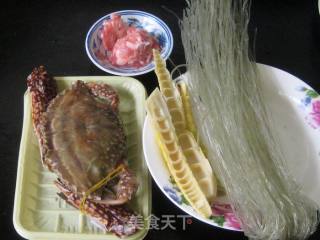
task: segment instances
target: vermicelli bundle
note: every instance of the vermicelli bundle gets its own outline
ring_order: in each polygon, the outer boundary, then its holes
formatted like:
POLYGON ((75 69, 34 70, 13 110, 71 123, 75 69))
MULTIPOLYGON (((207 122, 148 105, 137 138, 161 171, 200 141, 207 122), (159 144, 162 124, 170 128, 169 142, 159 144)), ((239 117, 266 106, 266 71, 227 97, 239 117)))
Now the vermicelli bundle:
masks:
POLYGON ((262 96, 260 79, 256 63, 250 60, 248 52, 248 38, 247 27, 249 19, 249 0, 198 0, 190 2, 181 22, 182 39, 186 58, 188 73, 187 83, 190 94, 197 129, 206 148, 211 166, 225 188, 230 201, 246 235, 253 239, 305 239, 315 230, 318 223, 317 212, 318 206, 303 195, 292 177, 287 172, 286 162, 272 132, 271 122, 262 96))

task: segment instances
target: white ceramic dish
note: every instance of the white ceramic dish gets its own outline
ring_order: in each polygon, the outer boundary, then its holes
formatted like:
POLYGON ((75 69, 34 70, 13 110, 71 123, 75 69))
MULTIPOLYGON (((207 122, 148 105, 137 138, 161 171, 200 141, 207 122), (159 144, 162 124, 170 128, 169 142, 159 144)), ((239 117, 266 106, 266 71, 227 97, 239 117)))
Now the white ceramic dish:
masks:
MULTIPOLYGON (((320 204, 320 111, 320 97, 312 88, 305 83, 294 76, 284 71, 270 66, 259 64, 259 68, 263 79, 263 92, 265 95, 267 103, 271 110, 274 125, 279 137, 280 143, 290 167, 291 172, 301 186, 304 192, 311 198, 320 204)), ((209 219, 204 218, 195 212, 184 199, 179 190, 171 180, 170 175, 164 162, 161 157, 160 152, 156 143, 153 130, 148 115, 145 121, 143 132, 143 142, 145 158, 151 174, 158 186, 171 201, 183 211, 204 222, 210 225, 232 230, 241 231, 240 226, 230 207, 226 199, 220 198, 213 207, 213 212, 214 216, 209 219)))
MULTIPOLYGON (((87 54, 90 59, 97 67, 106 72, 117 75, 124 76, 132 76, 141 75, 151 71, 154 69, 154 64, 151 62, 145 66, 137 68, 129 67, 118 67, 111 64, 106 58, 103 60, 97 56, 102 55, 106 56, 109 53, 103 49, 102 42, 100 36, 101 30, 103 26, 103 21, 111 19, 111 13, 101 18, 96 22, 92 26, 88 32, 86 37, 85 46, 87 54)), ((143 29, 156 38, 159 43, 161 50, 161 56, 166 60, 169 56, 173 48, 173 37, 170 29, 162 20, 155 16, 149 13, 141 11, 135 10, 122 10, 124 11, 113 12, 121 16, 122 20, 130 26, 143 29)))

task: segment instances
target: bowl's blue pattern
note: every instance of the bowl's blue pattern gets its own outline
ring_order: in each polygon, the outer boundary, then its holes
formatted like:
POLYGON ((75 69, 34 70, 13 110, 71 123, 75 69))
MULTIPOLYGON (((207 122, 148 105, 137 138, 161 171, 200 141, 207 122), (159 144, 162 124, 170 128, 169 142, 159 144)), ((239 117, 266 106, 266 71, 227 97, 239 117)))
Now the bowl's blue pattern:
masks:
MULTIPOLYGON (((111 13, 99 19, 93 26, 92 26, 87 35, 85 44, 87 53, 92 62, 98 67, 103 70, 110 73, 117 75, 127 76, 131 76, 140 75, 152 71, 154 67, 153 61, 147 65, 140 68, 134 68, 118 67, 111 64, 106 60, 101 60, 103 59, 96 56, 99 54, 105 56, 107 55, 107 51, 103 49, 102 42, 100 36, 104 21, 111 18, 111 13)), ((161 54, 164 59, 168 58, 172 50, 173 46, 173 39, 171 31, 165 23, 154 15, 145 12, 134 10, 126 10, 117 12, 115 13, 121 15, 122 19, 130 25, 138 28, 142 28, 155 37, 158 41, 161 48, 161 54)))

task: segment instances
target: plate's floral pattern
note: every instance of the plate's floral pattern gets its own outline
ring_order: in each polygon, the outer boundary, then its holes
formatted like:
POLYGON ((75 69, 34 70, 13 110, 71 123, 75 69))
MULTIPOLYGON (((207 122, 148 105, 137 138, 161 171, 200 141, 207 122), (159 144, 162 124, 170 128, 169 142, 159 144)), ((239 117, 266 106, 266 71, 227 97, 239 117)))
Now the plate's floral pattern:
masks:
POLYGON ((303 98, 301 100, 301 104, 304 110, 308 112, 306 117, 305 118, 310 126, 315 129, 316 129, 320 128, 320 98, 318 93, 312 89, 304 87, 298 87, 297 90, 303 92, 304 94, 303 98))
MULTIPOLYGON (((241 226, 238 219, 237 218, 233 212, 230 204, 226 203, 216 202, 212 204, 212 215, 208 218, 218 225, 222 227, 226 227, 238 230, 241 230, 241 226)), ((170 198, 178 204, 181 205, 186 205, 190 206, 189 202, 187 200, 181 192, 172 177, 171 176, 169 180, 170 184, 166 186, 164 186, 163 190, 168 194, 170 198)))
POLYGON ((210 218, 214 220, 216 223, 220 225, 218 221, 217 223, 217 220, 221 221, 221 226, 225 226, 240 230, 241 230, 241 226, 231 207, 231 205, 226 203, 214 203, 212 206, 213 214, 210 218))
POLYGON ((173 200, 178 204, 181 205, 183 204, 191 206, 190 205, 190 204, 181 192, 173 178, 170 175, 169 183, 170 181, 170 185, 166 186, 164 186, 164 190, 170 197, 173 200))
POLYGON ((320 100, 319 100, 312 102, 312 112, 310 114, 312 118, 314 121, 314 123, 318 126, 316 127, 320 127, 320 100))
POLYGON ((143 21, 142 19, 133 17, 130 17, 126 19, 126 22, 130 25, 128 26, 133 26, 137 28, 144 29, 150 34, 156 38, 160 46, 160 49, 164 49, 165 48, 167 43, 167 39, 166 32, 163 31, 163 29, 160 29, 155 26, 151 23, 147 21, 143 21))

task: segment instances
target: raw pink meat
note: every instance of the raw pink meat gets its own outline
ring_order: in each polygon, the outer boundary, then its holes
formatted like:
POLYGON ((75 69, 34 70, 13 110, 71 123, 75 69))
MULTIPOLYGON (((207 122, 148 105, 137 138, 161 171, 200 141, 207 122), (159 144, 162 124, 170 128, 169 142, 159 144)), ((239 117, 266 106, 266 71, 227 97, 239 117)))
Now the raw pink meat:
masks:
POLYGON ((159 44, 156 39, 143 29, 139 29, 135 27, 131 26, 130 27, 122 21, 121 16, 113 14, 110 20, 105 22, 102 34, 103 45, 106 50, 111 51, 108 55, 108 59, 113 65, 127 67, 140 67, 144 66, 149 63, 152 59, 152 49, 160 49, 159 44))
POLYGON ((101 37, 103 41, 103 45, 106 50, 110 51, 114 48, 113 47, 117 40, 125 36, 126 36, 127 32, 128 25, 122 21, 121 16, 116 14, 112 14, 110 20, 104 22, 103 24, 103 28, 101 37))

